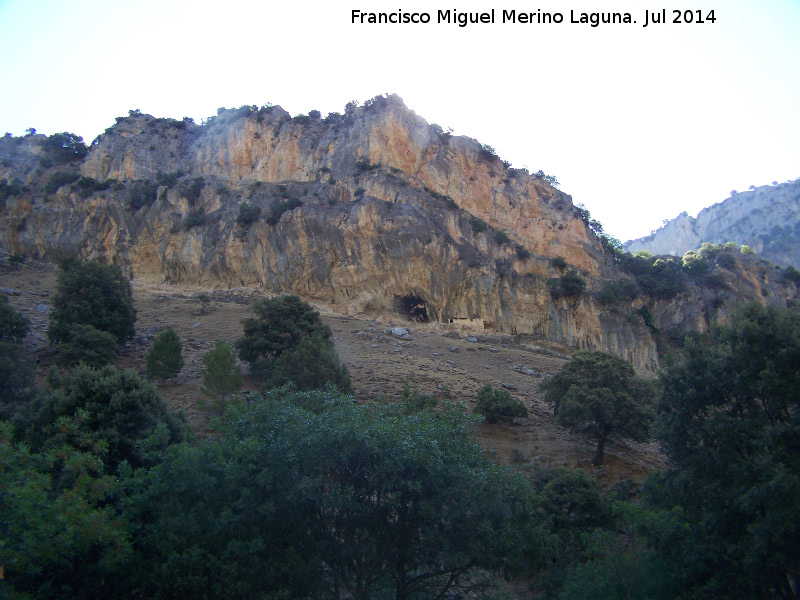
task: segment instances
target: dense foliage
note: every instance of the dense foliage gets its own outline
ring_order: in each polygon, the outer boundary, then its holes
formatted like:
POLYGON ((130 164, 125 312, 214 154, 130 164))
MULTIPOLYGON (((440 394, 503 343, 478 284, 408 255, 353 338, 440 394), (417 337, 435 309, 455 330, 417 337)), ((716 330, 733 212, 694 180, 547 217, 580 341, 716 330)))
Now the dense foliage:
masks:
POLYGON ((510 393, 504 389, 497 389, 488 384, 477 393, 478 400, 474 411, 485 417, 487 423, 510 422, 515 418, 520 417, 527 417, 528 413, 527 409, 522 402, 512 397, 510 393))
POLYGON ((568 270, 559 277, 547 279, 551 294, 554 299, 563 298, 576 298, 581 296, 584 292, 586 288, 586 281, 574 270, 568 270))
POLYGON ((29 329, 30 323, 29 319, 15 310, 9 304, 6 296, 0 294, 0 342, 7 342, 20 343, 26 335, 29 329))
MULTIPOLYGON (((800 592, 800 310, 747 305, 708 335, 694 336, 659 376, 656 434, 669 458, 669 468, 650 477, 641 494, 638 482, 623 482, 603 492, 597 481, 580 471, 516 465, 514 471, 495 464, 472 436, 476 420, 450 405, 434 411, 435 399, 404 387, 403 403, 395 406, 359 405, 332 387, 298 392, 292 385, 226 405, 213 433, 202 440, 185 439, 184 425, 166 407, 154 386, 130 371, 81 365, 63 374, 52 368, 45 389, 35 391, 21 349, 28 322, 0 298, 0 566, 0 598, 286 598, 411 600, 497 597, 498 576, 532 575, 529 596, 549 599, 660 600, 714 598, 797 599, 800 592)), ((587 431, 599 444, 594 462, 601 463, 605 441, 614 433, 644 440, 653 416, 653 385, 636 378, 631 366, 615 354, 580 351, 542 387, 560 423, 587 431)), ((238 344, 240 354, 269 385, 286 381, 318 389, 347 375, 332 351, 331 332, 308 304, 288 296, 257 303, 238 344)), ((239 388, 242 377, 230 347, 222 341, 203 358, 205 390, 223 397, 239 388)), ((84 364, 102 353, 101 338, 113 346, 119 338, 90 324, 72 323, 59 348, 84 364)), ((475 409, 490 421, 523 416, 524 407, 506 391, 484 386, 475 409)), ((705 248, 687 261, 712 260, 721 267, 727 250, 705 248)))
POLYGON ((342 392, 350 391, 350 381, 346 368, 340 364, 331 339, 331 329, 322 323, 319 313, 296 296, 289 295, 257 301, 253 308, 255 316, 244 320, 244 337, 237 341, 236 345, 240 358, 250 364, 250 373, 268 383, 269 387, 276 387, 292 381, 300 389, 312 389, 324 387, 326 383, 332 383, 342 392))
POLYGON ((471 421, 460 412, 402 414, 389 407, 361 407, 334 392, 287 393, 284 389, 227 410, 220 439, 176 448, 162 465, 141 477, 135 488, 142 490, 131 499, 131 516, 144 523, 140 585, 149 598, 212 596, 220 598, 262 597, 381 598, 432 598, 440 595, 477 594, 488 587, 490 572, 512 571, 534 550, 530 536, 533 516, 524 480, 492 464, 469 434, 471 421))
POLYGON ((734 598, 796 598, 800 592, 800 363, 800 312, 751 304, 744 307, 727 326, 716 329, 708 337, 688 343, 682 359, 663 372, 658 434, 673 466, 653 484, 652 499, 658 506, 680 509, 687 526, 675 529, 659 539, 659 549, 674 565, 679 582, 695 595, 734 598))
POLYGON ((59 354, 56 362, 63 366, 74 366, 80 363, 97 368, 113 362, 117 354, 117 341, 113 335, 104 331, 100 331, 91 325, 77 324, 69 327, 67 331, 67 340, 59 345, 59 354))
POLYGON ((21 343, 28 332, 30 324, 29 320, 11 307, 5 296, 0 296, 0 417, 6 417, 13 413, 17 405, 27 399, 33 380, 33 371, 23 356, 21 348, 21 343))
POLYGON ((64 260, 61 265, 62 270, 58 278, 57 291, 53 299, 53 310, 50 324, 47 330, 48 337, 54 342, 65 342, 70 340, 70 328, 74 325, 89 325, 114 336, 118 343, 122 344, 132 337, 136 318, 130 285, 117 266, 73 260, 64 260))
POLYGON ((123 460, 134 466, 144 466, 156 462, 166 446, 180 440, 183 435, 183 426, 168 410, 155 386, 139 378, 133 370, 121 371, 111 365, 97 370, 81 364, 64 377, 51 376, 50 387, 40 392, 27 404, 19 408, 14 418, 18 431, 32 450, 47 450, 58 444, 75 438, 83 443, 90 439, 103 439, 103 470, 111 474, 123 460), (74 432, 64 426, 69 421, 74 432))

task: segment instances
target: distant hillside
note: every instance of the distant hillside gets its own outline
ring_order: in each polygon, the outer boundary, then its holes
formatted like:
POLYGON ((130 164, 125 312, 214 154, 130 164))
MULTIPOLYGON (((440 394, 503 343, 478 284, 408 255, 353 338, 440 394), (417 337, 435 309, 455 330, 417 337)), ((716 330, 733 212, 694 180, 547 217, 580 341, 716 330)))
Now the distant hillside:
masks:
POLYGON ((627 242, 624 246, 625 250, 631 252, 646 250, 655 255, 668 254, 682 256, 686 251, 698 249, 704 241, 722 245, 729 241, 747 245, 762 257, 778 265, 800 267, 800 178, 794 181, 772 186, 764 186, 740 193, 733 193, 731 197, 722 202, 703 209, 695 219, 684 212, 648 236, 627 242))

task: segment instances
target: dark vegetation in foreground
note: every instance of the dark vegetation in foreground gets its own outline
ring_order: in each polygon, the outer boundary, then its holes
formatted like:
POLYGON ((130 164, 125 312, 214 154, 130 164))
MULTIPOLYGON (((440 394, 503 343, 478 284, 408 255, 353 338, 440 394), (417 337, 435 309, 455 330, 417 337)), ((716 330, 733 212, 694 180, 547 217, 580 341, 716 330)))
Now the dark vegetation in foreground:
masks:
MULTIPOLYGON (((0 297, 0 566, 0 598, 393 598, 399 600, 498 596, 502 576, 530 583, 530 597, 570 599, 798 598, 800 588, 800 311, 748 304, 726 326, 690 339, 660 375, 653 409, 646 400, 654 394, 609 354, 581 352, 545 387, 564 424, 586 431, 602 446, 598 431, 638 436, 652 432, 663 445, 671 466, 641 482, 623 482, 606 491, 580 471, 497 465, 479 446, 472 432, 480 421, 457 406, 432 407, 429 398, 407 388, 399 405, 357 404, 347 392, 346 372, 331 353, 330 335, 309 306, 290 296, 263 302, 245 324, 238 354, 265 380, 265 393, 230 399, 242 381, 230 347, 219 346, 209 358, 206 387, 221 413, 211 436, 196 440, 180 417, 168 411, 154 384, 110 365, 51 371, 44 388, 36 390, 20 345, 29 324, 0 297), (296 356, 297 368, 289 370, 287 356, 296 356)), ((88 326, 122 343, 134 325, 110 332, 93 311, 73 310, 69 279, 86 272, 104 307, 128 313, 130 290, 115 284, 113 268, 70 264, 62 272, 52 324, 53 340, 63 347, 88 326)), ((508 393, 482 389, 486 418, 505 420, 524 415, 508 393)), ((175 364, 174 342, 158 350, 159 366, 175 364)))

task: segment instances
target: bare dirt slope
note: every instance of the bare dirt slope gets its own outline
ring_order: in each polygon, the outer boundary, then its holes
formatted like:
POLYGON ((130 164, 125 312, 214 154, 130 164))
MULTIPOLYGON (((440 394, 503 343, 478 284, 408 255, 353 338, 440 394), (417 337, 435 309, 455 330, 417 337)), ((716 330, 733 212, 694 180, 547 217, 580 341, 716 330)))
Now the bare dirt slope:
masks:
MULTIPOLYGON (((440 402, 462 403, 471 411, 480 388, 487 384, 508 389, 529 408, 529 417, 510 424, 480 425, 477 432, 484 446, 495 453, 498 461, 584 468, 607 485, 624 478, 636 478, 665 464, 656 447, 618 439, 607 447, 605 467, 591 468, 593 446, 581 437, 554 424, 552 411, 542 400, 538 387, 544 376, 557 372, 566 360, 556 353, 535 345, 519 343, 509 336, 471 336, 469 332, 460 332, 457 339, 447 325, 406 323, 397 315, 384 315, 376 319, 346 317, 321 310, 325 322, 331 327, 339 357, 349 368, 356 398, 359 402, 399 400, 405 382, 421 393, 436 395, 440 402), (407 326, 411 339, 403 340, 391 336, 392 326, 407 326)), ((137 314, 136 337, 120 355, 117 365, 144 373, 146 353, 159 330, 173 326, 183 343, 185 365, 178 377, 160 384, 161 393, 173 407, 184 409, 198 432, 206 430, 210 414, 200 388, 202 380, 202 356, 221 339, 232 343, 242 335, 241 320, 251 314, 249 306, 232 302, 213 302, 207 313, 202 313, 194 291, 167 285, 141 286, 133 284, 137 314)), ((31 332, 25 340, 27 350, 35 361, 41 378, 55 355, 46 338, 47 308, 56 286, 57 269, 49 264, 28 262, 15 271, 4 267, 0 272, 0 292, 6 293, 11 304, 31 320, 31 332)), ((247 390, 259 390, 256 380, 246 380, 247 390)))

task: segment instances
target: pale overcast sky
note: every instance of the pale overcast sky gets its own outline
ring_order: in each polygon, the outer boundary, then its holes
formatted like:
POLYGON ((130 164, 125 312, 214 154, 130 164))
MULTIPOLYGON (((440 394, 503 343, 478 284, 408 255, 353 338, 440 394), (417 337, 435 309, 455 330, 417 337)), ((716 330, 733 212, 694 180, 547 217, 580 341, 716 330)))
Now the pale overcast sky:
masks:
POLYGON ((286 2, 229 0, 221 2, 158 0, 0 0, 0 129, 20 136, 29 126, 46 135, 67 130, 83 136, 87 143, 131 108, 160 117, 201 119, 216 114, 217 108, 274 102, 292 114, 340 111, 349 100, 363 101, 381 93, 396 93, 422 118, 491 145, 515 166, 555 175, 576 203, 583 203, 611 234, 623 240, 645 235, 685 209, 691 215, 739 190, 800 177, 800 0, 700 0, 692 3, 601 0, 523 2, 459 1, 286 2), (368 25, 350 23, 352 9, 377 12, 427 12, 432 16, 429 24, 368 25), (635 23, 592 26, 571 22, 571 13, 594 12, 630 12, 635 23), (502 10, 562 13, 561 24, 502 24, 502 10), (495 8, 495 24, 437 24, 437 11, 485 12, 495 8), (706 22, 675 25, 673 10, 690 8, 706 22), (644 26, 645 9, 666 10, 667 23, 644 26))

